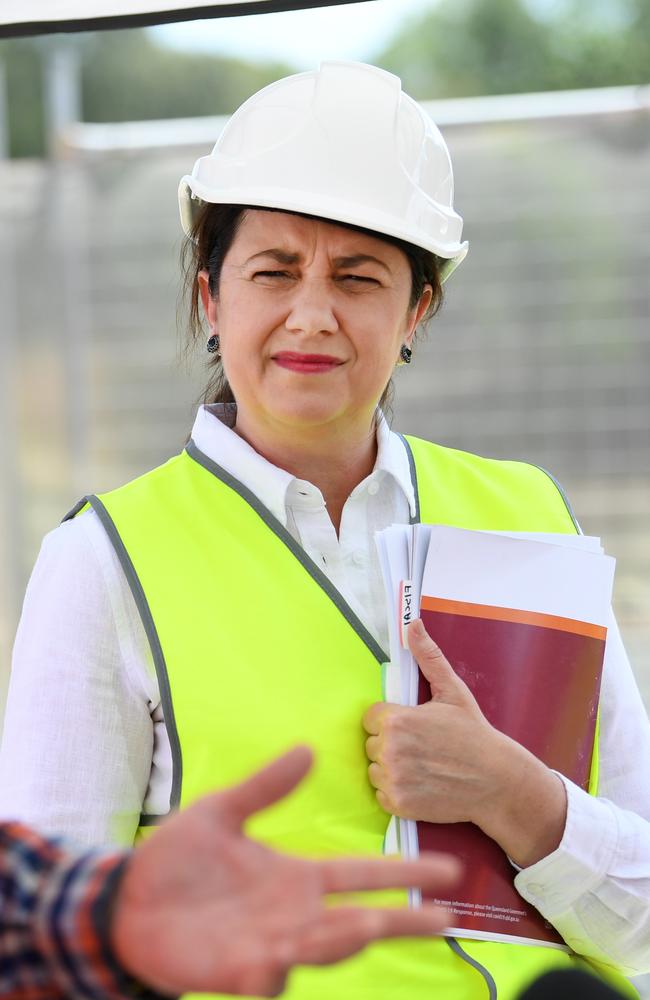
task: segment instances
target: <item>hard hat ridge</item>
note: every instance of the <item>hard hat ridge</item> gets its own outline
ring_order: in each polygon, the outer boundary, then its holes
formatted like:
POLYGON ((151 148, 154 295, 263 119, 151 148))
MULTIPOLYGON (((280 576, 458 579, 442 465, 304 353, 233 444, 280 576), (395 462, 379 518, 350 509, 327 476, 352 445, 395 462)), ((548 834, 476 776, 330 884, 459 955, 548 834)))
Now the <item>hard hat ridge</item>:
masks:
POLYGON ((247 100, 230 119, 210 154, 197 160, 192 174, 180 180, 179 199, 183 229, 190 236, 196 208, 203 202, 252 205, 293 211, 359 226, 424 248, 449 261, 443 269, 444 277, 465 257, 468 243, 461 243, 462 219, 453 211, 453 175, 448 149, 438 129, 417 103, 402 92, 399 77, 375 67, 355 62, 324 62, 318 71, 293 75, 267 86, 247 100))

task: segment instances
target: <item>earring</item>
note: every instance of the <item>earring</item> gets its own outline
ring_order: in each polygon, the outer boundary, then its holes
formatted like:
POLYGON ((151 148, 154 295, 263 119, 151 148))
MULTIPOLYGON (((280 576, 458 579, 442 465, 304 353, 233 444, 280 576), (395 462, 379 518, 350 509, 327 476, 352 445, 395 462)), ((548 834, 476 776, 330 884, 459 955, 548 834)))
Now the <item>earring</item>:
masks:
POLYGON ((412 350, 404 344, 400 350, 400 355, 401 363, 406 364, 410 364, 412 359, 412 350))
POLYGON ((220 348, 220 344, 219 335, 214 334, 210 336, 207 342, 207 351, 212 354, 218 353, 220 348))

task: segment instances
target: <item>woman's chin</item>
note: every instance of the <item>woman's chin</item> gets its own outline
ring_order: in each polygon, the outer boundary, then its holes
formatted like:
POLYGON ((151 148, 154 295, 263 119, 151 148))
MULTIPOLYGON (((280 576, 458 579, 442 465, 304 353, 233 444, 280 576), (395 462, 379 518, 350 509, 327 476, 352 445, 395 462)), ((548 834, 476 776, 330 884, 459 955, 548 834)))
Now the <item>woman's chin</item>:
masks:
POLYGON ((262 408, 261 413, 259 406, 253 421, 246 421, 247 424, 262 423, 268 428, 273 427, 284 430, 288 442, 293 434, 324 433, 327 427, 347 428, 352 429, 355 420, 353 415, 348 413, 345 406, 333 405, 334 400, 303 400, 299 402, 280 397, 274 400, 273 404, 262 408))
POLYGON ((302 406, 295 406, 287 405, 274 407, 272 416, 275 422, 291 428, 307 430, 311 428, 316 431, 334 422, 345 421, 345 412, 334 406, 330 404, 302 406))
POLYGON ((301 387, 299 392, 284 386, 267 394, 260 394, 255 407, 259 413, 261 409, 266 415, 268 422, 301 428, 319 427, 345 419, 347 409, 346 400, 343 395, 331 389, 328 391, 323 387, 316 391, 316 387, 311 388, 301 387))

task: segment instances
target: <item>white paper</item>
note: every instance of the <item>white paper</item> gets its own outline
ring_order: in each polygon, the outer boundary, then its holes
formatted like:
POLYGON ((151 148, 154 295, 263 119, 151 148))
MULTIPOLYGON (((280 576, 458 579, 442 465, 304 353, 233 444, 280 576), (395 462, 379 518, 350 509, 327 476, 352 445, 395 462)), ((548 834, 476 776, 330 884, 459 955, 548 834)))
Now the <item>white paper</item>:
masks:
POLYGON ((431 530, 430 540, 421 593, 441 599, 488 605, 551 615, 607 627, 615 565, 613 558, 582 547, 517 538, 495 533, 478 532, 444 526, 434 526, 431 530))

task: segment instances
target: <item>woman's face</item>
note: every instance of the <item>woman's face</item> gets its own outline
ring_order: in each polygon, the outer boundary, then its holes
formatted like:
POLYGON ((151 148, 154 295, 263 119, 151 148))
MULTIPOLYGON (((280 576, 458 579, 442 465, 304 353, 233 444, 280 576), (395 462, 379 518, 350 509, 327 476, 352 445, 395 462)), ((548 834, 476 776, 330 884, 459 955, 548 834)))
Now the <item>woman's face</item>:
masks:
POLYGON ((368 431, 377 403, 398 360, 402 344, 410 344, 416 327, 432 297, 428 285, 419 304, 410 309, 411 269, 404 252, 376 237, 363 235, 339 226, 284 213, 249 209, 224 260, 217 297, 209 298, 206 271, 200 277, 203 300, 212 333, 218 334, 224 369, 238 406, 238 424, 246 428, 249 439, 257 429, 285 433, 330 427, 347 433, 357 426, 368 431))

